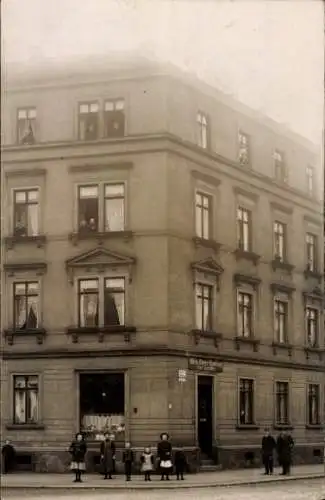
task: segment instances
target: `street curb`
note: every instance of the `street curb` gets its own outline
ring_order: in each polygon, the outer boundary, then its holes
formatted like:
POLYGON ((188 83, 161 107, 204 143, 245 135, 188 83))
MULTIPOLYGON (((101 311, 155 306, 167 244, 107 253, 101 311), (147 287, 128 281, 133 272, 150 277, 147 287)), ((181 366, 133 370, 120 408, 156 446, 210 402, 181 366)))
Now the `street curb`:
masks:
POLYGON ((324 478, 324 474, 320 473, 313 474, 297 476, 279 477, 266 478, 262 480, 254 480, 226 482, 200 483, 194 484, 192 483, 180 482, 173 480, 169 483, 161 484, 157 482, 156 484, 139 484, 135 485, 127 484, 116 484, 101 486, 102 485, 97 486, 85 483, 80 484, 60 485, 62 484, 50 485, 18 485, 2 486, 2 491, 12 490, 35 490, 49 490, 53 491, 58 490, 80 491, 84 490, 88 491, 90 490, 103 492, 104 491, 143 491, 181 489, 183 490, 188 489, 220 488, 228 488, 242 486, 258 485, 303 480, 319 479, 324 478))

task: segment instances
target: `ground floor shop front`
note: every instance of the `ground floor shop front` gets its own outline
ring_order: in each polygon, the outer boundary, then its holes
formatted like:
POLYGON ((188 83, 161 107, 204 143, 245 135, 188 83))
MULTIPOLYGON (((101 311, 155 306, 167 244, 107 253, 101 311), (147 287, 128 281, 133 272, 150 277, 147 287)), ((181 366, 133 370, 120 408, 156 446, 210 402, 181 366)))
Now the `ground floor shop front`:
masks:
POLYGON ((269 427, 276 437, 281 430, 289 430, 296 442, 295 463, 321 462, 323 452, 323 435, 324 375, 317 371, 264 366, 198 356, 169 353, 128 354, 73 357, 8 359, 4 361, 2 388, 3 411, 2 426, 2 438, 11 440, 16 448, 21 468, 33 468, 39 471, 62 471, 67 469, 69 461, 68 447, 75 433, 81 429, 88 443, 87 467, 94 471, 99 465, 99 445, 106 432, 114 435, 118 450, 117 464, 125 441, 130 441, 139 456, 145 445, 155 448, 162 432, 168 432, 174 447, 184 447, 192 470, 197 470, 202 457, 209 458, 225 467, 257 466, 260 462, 260 445, 265 427, 269 427))

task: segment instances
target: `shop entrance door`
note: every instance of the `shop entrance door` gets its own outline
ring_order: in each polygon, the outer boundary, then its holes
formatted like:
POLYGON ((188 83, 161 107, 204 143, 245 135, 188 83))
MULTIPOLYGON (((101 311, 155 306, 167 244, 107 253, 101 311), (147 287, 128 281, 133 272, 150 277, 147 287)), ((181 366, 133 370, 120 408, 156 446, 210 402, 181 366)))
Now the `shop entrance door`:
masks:
POLYGON ((198 376, 197 402, 198 414, 198 440, 199 446, 202 452, 208 455, 210 455, 212 451, 213 429, 213 377, 209 376, 198 376))

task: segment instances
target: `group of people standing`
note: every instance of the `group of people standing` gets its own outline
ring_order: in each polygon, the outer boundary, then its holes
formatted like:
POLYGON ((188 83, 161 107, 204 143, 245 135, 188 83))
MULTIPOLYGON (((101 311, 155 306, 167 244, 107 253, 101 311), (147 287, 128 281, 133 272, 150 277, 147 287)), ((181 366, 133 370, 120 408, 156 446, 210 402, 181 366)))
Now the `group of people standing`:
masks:
POLYGON ((265 475, 273 474, 274 466, 274 458, 275 452, 277 455, 278 463, 281 468, 282 466, 282 475, 286 475, 290 474, 290 472, 292 461, 292 454, 294 443, 292 436, 288 433, 280 433, 276 441, 268 429, 266 429, 265 434, 262 440, 262 453, 263 463, 265 470, 265 475))
MULTIPOLYGON (((81 482, 82 473, 85 471, 85 457, 87 450, 87 446, 82 434, 78 433, 70 446, 69 451, 72 457, 71 464, 71 469, 75 474, 74 482, 81 482)), ((161 476, 161 480, 169 480, 173 470, 172 451, 172 447, 167 433, 162 433, 157 448, 158 466, 161 476)), ((102 472, 105 480, 110 479, 115 472, 116 448, 113 436, 105 434, 104 439, 100 445, 100 455, 102 472)), ((155 462, 154 455, 149 447, 146 447, 140 457, 141 465, 141 470, 144 476, 144 481, 151 481, 151 475, 155 469, 155 462)), ((132 467, 135 461, 135 454, 131 447, 130 443, 126 441, 123 453, 123 458, 125 477, 127 481, 131 481, 132 467)), ((177 480, 184 480, 184 474, 186 467, 186 458, 182 449, 177 449, 174 460, 177 480)))

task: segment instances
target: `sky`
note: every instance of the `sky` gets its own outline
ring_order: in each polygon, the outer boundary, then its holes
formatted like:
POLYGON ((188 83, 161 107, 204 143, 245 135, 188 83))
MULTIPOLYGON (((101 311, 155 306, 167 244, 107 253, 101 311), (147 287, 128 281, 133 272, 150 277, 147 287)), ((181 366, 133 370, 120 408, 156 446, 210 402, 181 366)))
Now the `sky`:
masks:
POLYGON ((282 123, 318 145, 322 142, 324 86, 324 3, 320 0, 100 0, 2 0, 2 56, 5 63, 15 62, 38 63, 45 60, 70 58, 74 56, 132 51, 171 62, 190 72, 255 109, 282 123))

